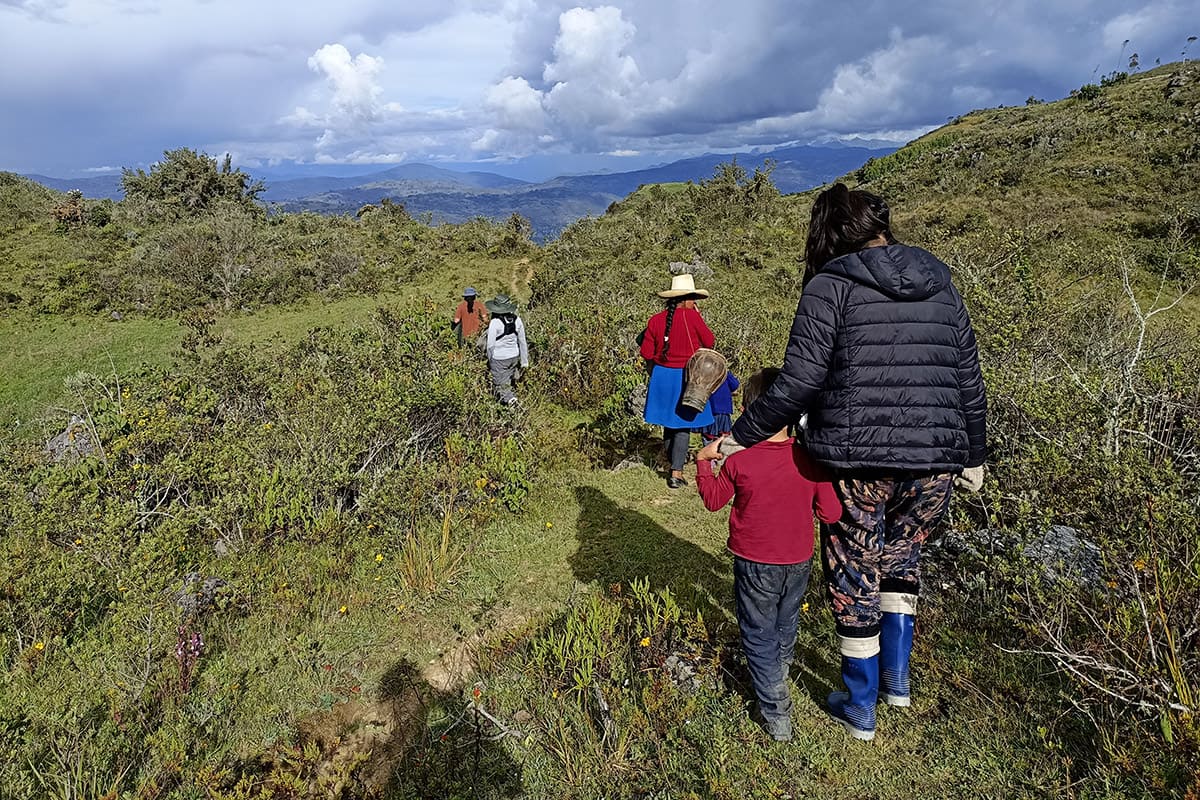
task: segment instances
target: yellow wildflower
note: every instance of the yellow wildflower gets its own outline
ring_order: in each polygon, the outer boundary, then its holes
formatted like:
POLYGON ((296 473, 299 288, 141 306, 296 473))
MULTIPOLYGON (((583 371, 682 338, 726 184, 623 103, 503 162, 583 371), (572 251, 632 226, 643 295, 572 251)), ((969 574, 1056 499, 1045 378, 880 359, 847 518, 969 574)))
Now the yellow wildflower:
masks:
POLYGON ((1145 560, 1141 558, 1137 558, 1133 563, 1134 568, 1139 571, 1141 571, 1145 569, 1147 565, 1145 560))
POLYGON ((808 602, 804 602, 801 608, 802 612, 808 612, 810 606, 808 602))
POLYGON ((45 646, 44 642, 39 641, 34 644, 34 649, 40 652, 40 651, 44 650, 45 646))
POLYGON ((347 614, 348 610, 346 605, 342 605, 339 609, 338 613, 342 615, 343 615, 347 614))
POLYGON ((375 557, 376 562, 381 562, 385 559, 382 553, 377 553, 375 557))
POLYGON ((649 647, 651 641, 649 637, 644 637, 640 642, 640 646, 645 647, 649 647))
POLYGON ((545 525, 546 528, 549 529, 553 527, 553 523, 551 522, 546 522, 545 525))

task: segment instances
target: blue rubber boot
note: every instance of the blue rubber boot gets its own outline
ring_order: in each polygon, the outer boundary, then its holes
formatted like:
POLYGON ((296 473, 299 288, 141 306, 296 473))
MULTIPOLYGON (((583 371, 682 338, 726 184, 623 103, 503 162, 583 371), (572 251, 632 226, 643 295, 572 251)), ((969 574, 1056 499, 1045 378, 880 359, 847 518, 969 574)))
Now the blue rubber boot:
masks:
POLYGON ((888 705, 902 707, 911 706, 909 662, 913 640, 914 618, 911 614, 882 612, 880 643, 880 698, 888 705))
POLYGON ((877 653, 869 657, 853 657, 842 655, 842 677, 848 691, 830 693, 828 700, 828 710, 832 717, 841 724, 853 738, 866 741, 873 739, 876 725, 876 707, 879 685, 879 657, 877 653))

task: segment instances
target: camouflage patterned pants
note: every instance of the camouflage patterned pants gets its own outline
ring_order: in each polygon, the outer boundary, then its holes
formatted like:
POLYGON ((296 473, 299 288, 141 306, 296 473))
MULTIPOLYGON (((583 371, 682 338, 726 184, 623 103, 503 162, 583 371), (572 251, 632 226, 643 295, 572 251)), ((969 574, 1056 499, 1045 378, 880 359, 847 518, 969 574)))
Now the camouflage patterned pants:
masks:
POLYGON ((951 494, 952 474, 939 474, 907 477, 882 477, 875 479, 840 477, 833 481, 844 508, 842 518, 836 523, 822 525, 822 550, 826 588, 839 635, 843 637, 872 637, 879 633, 881 616, 880 593, 901 593, 915 596, 919 593, 920 579, 919 561, 920 547, 945 514, 951 494))

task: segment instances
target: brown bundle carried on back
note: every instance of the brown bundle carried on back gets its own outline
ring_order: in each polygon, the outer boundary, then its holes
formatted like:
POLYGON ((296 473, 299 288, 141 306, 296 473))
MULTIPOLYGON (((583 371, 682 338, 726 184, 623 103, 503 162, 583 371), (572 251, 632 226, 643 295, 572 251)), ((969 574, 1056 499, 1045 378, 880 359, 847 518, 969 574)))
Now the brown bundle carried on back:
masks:
POLYGON ((725 381, 729 366, 724 356, 715 350, 701 347, 690 358, 685 368, 684 386, 681 401, 682 406, 698 411, 703 411, 711 394, 725 381))

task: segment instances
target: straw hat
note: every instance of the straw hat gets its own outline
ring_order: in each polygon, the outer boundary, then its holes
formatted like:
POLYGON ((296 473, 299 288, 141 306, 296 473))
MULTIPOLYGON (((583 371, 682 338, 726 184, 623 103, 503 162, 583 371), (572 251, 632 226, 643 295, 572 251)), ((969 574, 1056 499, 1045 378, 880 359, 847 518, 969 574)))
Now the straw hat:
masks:
POLYGON ((658 292, 658 296, 664 298, 674 298, 686 296, 694 296, 702 298, 707 298, 709 294, 708 290, 697 289, 694 284, 693 274, 688 273, 672 275, 671 289, 658 292))

